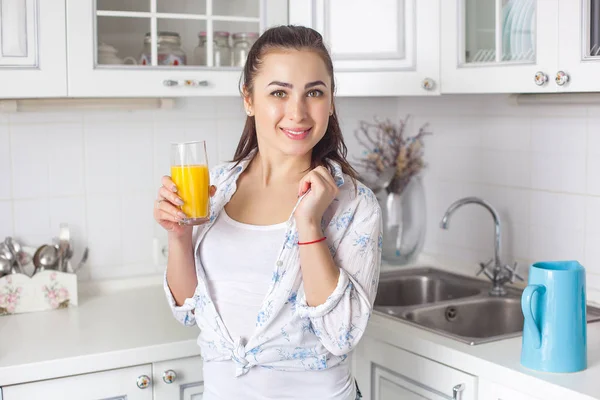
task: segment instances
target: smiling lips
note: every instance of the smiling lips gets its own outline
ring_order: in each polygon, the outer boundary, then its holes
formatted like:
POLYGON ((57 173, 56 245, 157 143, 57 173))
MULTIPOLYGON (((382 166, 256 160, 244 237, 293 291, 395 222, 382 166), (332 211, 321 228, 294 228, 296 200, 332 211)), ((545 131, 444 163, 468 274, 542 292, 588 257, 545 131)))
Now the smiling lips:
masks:
POLYGON ((286 135, 289 138, 293 140, 301 140, 306 138, 309 134, 312 128, 280 128, 286 135))

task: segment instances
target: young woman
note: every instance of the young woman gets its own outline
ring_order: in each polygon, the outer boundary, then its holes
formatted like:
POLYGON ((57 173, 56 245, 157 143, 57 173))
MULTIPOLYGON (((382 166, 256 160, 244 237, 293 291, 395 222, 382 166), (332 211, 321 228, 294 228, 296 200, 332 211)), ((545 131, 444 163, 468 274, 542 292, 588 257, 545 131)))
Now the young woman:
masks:
POLYGON ((252 399, 353 400, 359 397, 348 357, 362 336, 371 313, 378 283, 382 240, 381 213, 374 194, 356 179, 355 171, 345 159, 346 151, 334 107, 334 78, 332 61, 319 33, 306 27, 282 26, 265 31, 249 52, 243 75, 243 95, 247 119, 233 162, 211 168, 211 221, 193 228, 185 225, 176 188, 168 176, 163 177, 154 212, 155 220, 169 232, 169 255, 164 287, 175 317, 186 326, 198 324, 205 384, 204 399, 252 399))

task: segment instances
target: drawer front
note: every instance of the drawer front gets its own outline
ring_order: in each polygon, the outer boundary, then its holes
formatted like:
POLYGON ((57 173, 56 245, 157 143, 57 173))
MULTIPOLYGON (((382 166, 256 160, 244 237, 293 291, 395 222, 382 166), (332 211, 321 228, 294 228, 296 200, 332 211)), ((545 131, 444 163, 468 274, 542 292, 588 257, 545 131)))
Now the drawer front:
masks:
POLYGON ((47 400, 152 400, 152 369, 151 364, 137 366, 67 377, 2 387, 2 400, 42 399, 47 400), (143 389, 138 387, 138 379, 140 384, 146 380, 147 386, 143 389))

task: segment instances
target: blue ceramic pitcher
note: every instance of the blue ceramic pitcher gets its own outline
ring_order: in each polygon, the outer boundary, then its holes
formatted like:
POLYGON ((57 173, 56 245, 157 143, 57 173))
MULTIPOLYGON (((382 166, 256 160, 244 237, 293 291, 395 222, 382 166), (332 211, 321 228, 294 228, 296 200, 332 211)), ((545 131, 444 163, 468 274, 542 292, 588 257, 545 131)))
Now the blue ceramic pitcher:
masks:
POLYGON ((585 269, 578 261, 536 262, 530 266, 528 284, 522 295, 522 311, 525 319, 522 339, 521 364, 530 369, 548 372, 575 372, 587 368, 587 335, 585 269))

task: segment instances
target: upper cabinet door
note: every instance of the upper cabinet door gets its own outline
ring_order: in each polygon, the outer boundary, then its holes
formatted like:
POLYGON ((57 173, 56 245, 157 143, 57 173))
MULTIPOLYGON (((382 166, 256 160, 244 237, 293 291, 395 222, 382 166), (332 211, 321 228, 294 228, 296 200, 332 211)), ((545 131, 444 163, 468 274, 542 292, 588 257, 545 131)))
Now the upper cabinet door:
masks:
POLYGON ((560 0, 560 12, 559 59, 558 67, 553 76, 560 91, 577 92, 600 91, 600 0, 560 0))
POLYGON ((0 98, 63 97, 67 95, 67 83, 65 33, 65 0, 0 0, 0 98))
MULTIPOLYGON (((442 60, 442 93, 534 93, 555 92, 557 87, 554 81, 558 57, 558 0, 443 0, 442 6, 441 56, 442 60)), ((570 3, 574 0, 565 0, 570 3)))
POLYGON ((248 50, 258 35, 271 25, 287 23, 287 2, 277 0, 67 0, 67 18, 69 77, 69 95, 76 97, 158 97, 239 95, 238 83, 248 50))
POLYGON ((375 96, 426 95, 439 94, 439 0, 312 0, 290 0, 290 23, 312 27, 322 34, 333 58, 338 96, 375 96))

